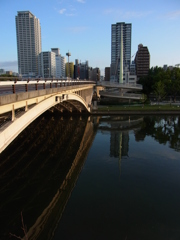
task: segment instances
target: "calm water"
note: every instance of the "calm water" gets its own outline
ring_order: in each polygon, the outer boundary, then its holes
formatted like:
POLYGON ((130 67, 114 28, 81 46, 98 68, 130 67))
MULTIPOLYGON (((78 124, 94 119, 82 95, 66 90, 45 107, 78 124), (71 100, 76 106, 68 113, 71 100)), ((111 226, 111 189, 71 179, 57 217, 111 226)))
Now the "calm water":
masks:
POLYGON ((29 239, 78 240, 98 239, 127 240, 161 239, 165 240, 174 239, 180 239, 180 116, 154 116, 96 117, 89 119, 71 118, 63 119, 59 117, 46 114, 41 117, 21 134, 0 156, 1 162, 0 169, 1 173, 0 184, 0 212, 1 220, 0 239, 9 239, 9 233, 24 236, 21 227, 21 210, 28 231, 29 239))

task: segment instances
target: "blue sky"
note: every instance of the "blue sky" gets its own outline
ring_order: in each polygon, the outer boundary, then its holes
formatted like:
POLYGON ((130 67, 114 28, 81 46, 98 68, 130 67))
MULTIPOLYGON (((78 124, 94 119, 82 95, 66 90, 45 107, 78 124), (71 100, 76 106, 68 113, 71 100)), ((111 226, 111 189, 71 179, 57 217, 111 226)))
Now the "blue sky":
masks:
POLYGON ((16 38, 15 17, 18 11, 30 10, 40 21, 42 40, 42 51, 50 51, 52 48, 59 47, 61 55, 65 56, 69 49, 71 53, 70 61, 77 59, 82 62, 88 60, 91 67, 99 67, 103 75, 104 68, 110 66, 111 58, 111 24, 118 22, 132 23, 132 41, 131 56, 135 54, 140 43, 148 47, 151 56, 150 67, 158 66, 162 67, 164 64, 173 65, 180 63, 180 0, 152 0, 150 1, 142 0, 50 0, 0 0, 0 67, 9 70, 17 71, 17 47, 16 38))

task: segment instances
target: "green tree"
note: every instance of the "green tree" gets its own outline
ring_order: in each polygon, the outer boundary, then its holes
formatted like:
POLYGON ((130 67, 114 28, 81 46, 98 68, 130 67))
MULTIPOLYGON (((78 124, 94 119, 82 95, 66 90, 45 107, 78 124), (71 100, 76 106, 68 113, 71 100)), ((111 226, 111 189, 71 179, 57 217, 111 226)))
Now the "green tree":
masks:
POLYGON ((165 85, 162 81, 160 81, 156 82, 153 86, 153 90, 155 91, 153 91, 158 101, 158 105, 160 100, 161 100, 166 96, 165 85))

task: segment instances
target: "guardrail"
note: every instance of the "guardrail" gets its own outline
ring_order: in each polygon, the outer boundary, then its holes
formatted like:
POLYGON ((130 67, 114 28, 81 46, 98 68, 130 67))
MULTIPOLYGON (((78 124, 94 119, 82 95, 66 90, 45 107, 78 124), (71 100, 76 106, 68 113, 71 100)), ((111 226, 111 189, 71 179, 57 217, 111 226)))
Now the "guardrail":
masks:
POLYGON ((26 79, 28 80, 18 81, 17 80, 11 81, 0 81, 0 95, 5 94, 10 94, 20 92, 25 92, 38 90, 47 89, 53 88, 70 86, 86 84, 97 84, 93 81, 87 80, 68 80, 46 79, 48 80, 30 79, 32 80, 26 79))

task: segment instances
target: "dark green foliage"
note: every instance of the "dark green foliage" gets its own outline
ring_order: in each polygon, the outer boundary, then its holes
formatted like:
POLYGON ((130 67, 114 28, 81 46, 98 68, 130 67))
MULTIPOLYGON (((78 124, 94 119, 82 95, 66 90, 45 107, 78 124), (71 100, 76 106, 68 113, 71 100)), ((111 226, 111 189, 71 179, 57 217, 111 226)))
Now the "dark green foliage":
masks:
POLYGON ((171 97, 173 101, 176 101, 176 96, 180 94, 180 68, 173 68, 171 71, 170 69, 164 70, 163 68, 159 67, 155 67, 150 69, 147 76, 143 77, 139 79, 138 83, 143 85, 143 93, 150 97, 150 94, 154 94, 158 100, 162 100, 165 96, 171 97))

